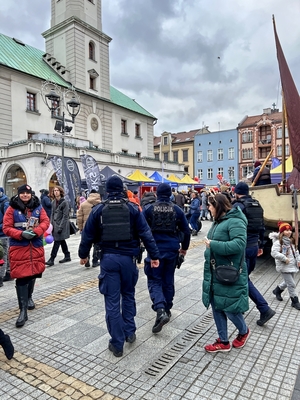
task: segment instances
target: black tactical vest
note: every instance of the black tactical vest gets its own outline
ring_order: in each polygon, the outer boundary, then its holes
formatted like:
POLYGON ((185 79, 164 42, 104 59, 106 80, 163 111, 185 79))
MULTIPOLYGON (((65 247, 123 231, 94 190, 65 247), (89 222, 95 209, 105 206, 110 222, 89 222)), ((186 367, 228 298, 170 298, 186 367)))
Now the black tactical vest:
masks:
POLYGON ((111 200, 107 200, 104 202, 105 204, 102 210, 101 220, 102 232, 101 237, 101 241, 114 241, 116 242, 130 240, 131 238, 130 213, 129 208, 127 204, 128 200, 122 199, 115 199, 111 200))
POLYGON ((170 202, 165 202, 159 201, 154 203, 151 223, 150 225, 152 232, 160 232, 165 233, 176 232, 176 213, 174 208, 174 204, 170 202))

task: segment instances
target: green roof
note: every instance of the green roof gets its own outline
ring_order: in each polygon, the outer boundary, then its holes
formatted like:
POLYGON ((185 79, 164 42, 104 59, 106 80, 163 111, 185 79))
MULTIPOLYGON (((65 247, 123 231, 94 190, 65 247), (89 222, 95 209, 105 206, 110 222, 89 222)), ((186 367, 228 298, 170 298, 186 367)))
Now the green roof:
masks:
MULTIPOLYGON (((22 44, 22 42, 16 39, 0 34, 0 64, 35 77, 50 81, 64 87, 68 87, 70 85, 66 81, 45 62, 43 58, 44 52, 26 44, 22 44)), ((110 90, 111 102, 119 106, 150 117, 155 119, 155 117, 133 100, 113 87, 111 85, 110 90)))

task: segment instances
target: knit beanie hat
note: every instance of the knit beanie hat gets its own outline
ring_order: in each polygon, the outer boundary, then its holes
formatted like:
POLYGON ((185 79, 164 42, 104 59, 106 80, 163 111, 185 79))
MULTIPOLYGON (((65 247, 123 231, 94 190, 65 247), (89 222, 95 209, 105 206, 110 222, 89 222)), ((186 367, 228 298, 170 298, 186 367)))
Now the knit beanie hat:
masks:
POLYGON ((113 175, 115 176, 111 176, 106 182, 106 192, 110 193, 117 192, 123 192, 123 183, 121 179, 117 176, 113 175))
POLYGON ((245 195, 249 195, 249 186, 244 182, 239 182, 236 186, 234 190, 235 195, 236 194, 245 195))
POLYGON ((166 183, 162 183, 158 185, 157 190, 157 196, 160 197, 170 197, 171 195, 171 187, 166 183))
POLYGON ((254 164, 254 168, 255 168, 261 165, 261 162, 257 160, 254 164))
POLYGON ((32 189, 29 185, 25 184, 23 185, 19 187, 18 187, 17 191, 18 189, 18 195, 25 192, 32 194, 32 189))
POLYGON ((2 187, 0 187, 0 192, 3 193, 4 193, 4 188, 2 187))
POLYGON ((292 232, 292 228, 290 224, 286 222, 280 221, 278 222, 279 232, 281 233, 285 231, 286 230, 291 230, 292 232))

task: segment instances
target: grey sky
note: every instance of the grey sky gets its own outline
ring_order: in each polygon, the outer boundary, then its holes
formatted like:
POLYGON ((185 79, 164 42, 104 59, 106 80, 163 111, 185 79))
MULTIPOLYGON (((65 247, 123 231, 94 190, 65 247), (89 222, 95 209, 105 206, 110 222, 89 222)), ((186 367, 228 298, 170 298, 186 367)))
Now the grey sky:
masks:
MULTIPOLYGON (((175 132, 201 128, 203 124, 208 125, 210 130, 227 129, 235 128, 245 115, 253 115, 262 113, 263 108, 271 107, 274 101, 281 110, 281 101, 278 68, 271 15, 274 14, 279 38, 297 87, 300 88, 300 0, 137 0, 102 0, 103 16, 103 31, 113 39, 110 45, 110 66, 111 84, 134 99, 159 119, 154 132, 158 135, 165 130, 175 132)), ((0 32, 12 37, 16 37, 37 48, 44 49, 44 42, 41 33, 50 27, 50 0, 0 1, 0 32)))

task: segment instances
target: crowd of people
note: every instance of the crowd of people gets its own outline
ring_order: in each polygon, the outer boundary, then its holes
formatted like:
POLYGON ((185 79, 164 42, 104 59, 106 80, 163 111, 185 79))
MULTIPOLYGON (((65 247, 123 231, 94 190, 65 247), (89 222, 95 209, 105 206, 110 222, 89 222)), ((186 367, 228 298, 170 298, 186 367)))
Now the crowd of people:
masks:
MULTIPOLYGON (((202 301, 207 308, 211 306, 218 334, 216 341, 204 347, 207 352, 228 352, 233 347, 241 349, 246 343, 251 333, 243 315, 249 309, 249 297, 255 304, 259 312, 258 326, 264 326, 275 314, 251 280, 250 275, 254 270, 257 257, 263 254, 264 236, 263 209, 249 194, 249 186, 240 181, 233 190, 228 186, 222 186, 217 190, 178 192, 165 183, 159 184, 156 191, 146 191, 140 199, 137 192, 131 192, 118 176, 113 176, 106 181, 106 195, 104 199, 94 190, 78 199, 76 218, 81 237, 78 253, 80 264, 86 267, 100 267, 99 290, 104 297, 107 327, 110 337, 108 348, 117 358, 122 356, 125 342, 134 343, 136 339, 136 315, 135 288, 138 278, 137 262, 141 260, 141 249, 147 249, 144 267, 150 299, 155 316, 152 332, 156 335, 170 321, 175 293, 175 269, 180 267, 187 253, 192 235, 197 235, 201 221, 210 220, 212 224, 205 239, 204 266, 202 301), (228 318, 239 330, 236 338, 230 344, 227 329, 228 318)), ((19 187, 16 195, 9 199, 0 187, 0 281, 0 287, 7 276, 15 280, 17 297, 20 311, 16 323, 17 328, 23 327, 28 319, 28 310, 34 310, 35 304, 32 297, 36 279, 41 278, 45 268, 53 266, 60 247, 64 256, 58 263, 71 262, 71 257, 67 243, 70 233, 70 206, 64 195, 64 189, 59 186, 54 187, 53 194, 43 188, 39 199, 29 185, 25 184, 19 187), (45 262, 44 237, 50 232, 54 240, 49 260, 45 262)), ((278 301, 282 301, 282 293, 287 287, 293 308, 300 310, 294 277, 300 266, 300 257, 292 235, 292 226, 279 220, 279 232, 269 235, 273 242, 271 254, 275 260, 277 270, 281 273, 283 280, 273 291, 278 301)), ((14 349, 9 337, 0 330, 0 343, 8 359, 13 357, 14 349)))

